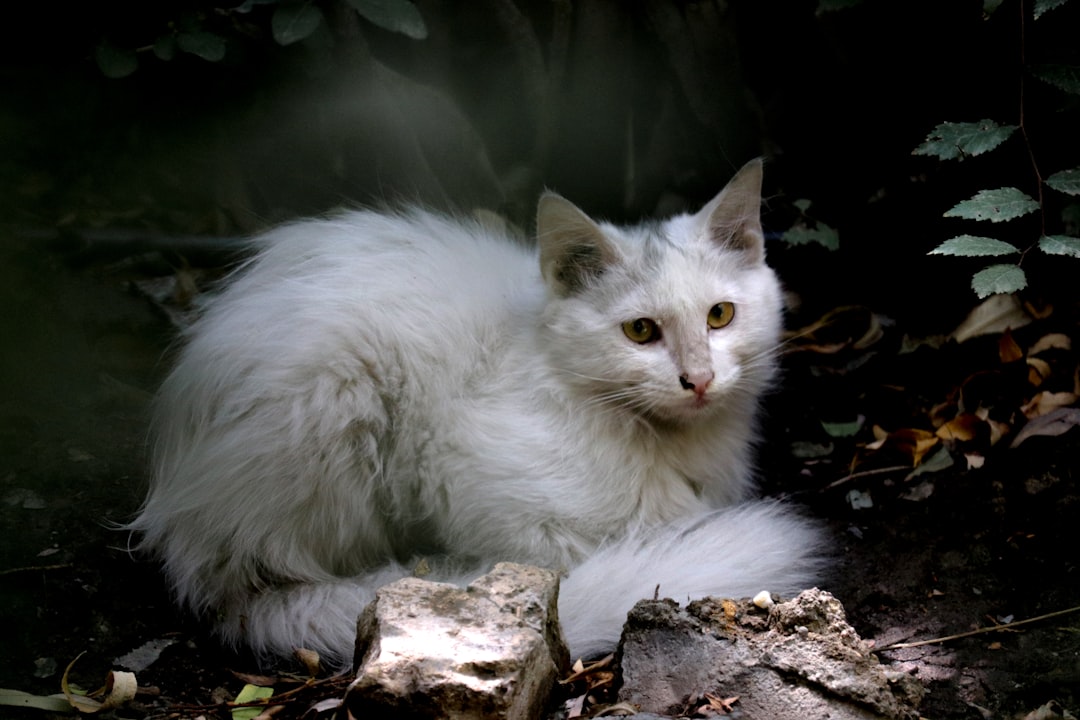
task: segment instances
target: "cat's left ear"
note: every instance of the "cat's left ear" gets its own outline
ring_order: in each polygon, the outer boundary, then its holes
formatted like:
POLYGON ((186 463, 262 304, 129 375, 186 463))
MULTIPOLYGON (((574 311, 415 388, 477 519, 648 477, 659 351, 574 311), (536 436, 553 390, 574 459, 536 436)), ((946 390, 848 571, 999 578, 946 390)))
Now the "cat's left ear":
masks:
POLYGON ((763 262, 765 254, 763 231, 760 218, 763 164, 760 158, 749 162, 741 168, 720 193, 702 208, 694 217, 706 237, 725 248, 743 252, 747 261, 754 264, 763 262))
POLYGON ((552 192, 546 192, 540 197, 537 214, 537 230, 542 275, 551 288, 560 296, 567 296, 581 289, 598 277, 621 257, 619 252, 597 224, 573 203, 552 192))

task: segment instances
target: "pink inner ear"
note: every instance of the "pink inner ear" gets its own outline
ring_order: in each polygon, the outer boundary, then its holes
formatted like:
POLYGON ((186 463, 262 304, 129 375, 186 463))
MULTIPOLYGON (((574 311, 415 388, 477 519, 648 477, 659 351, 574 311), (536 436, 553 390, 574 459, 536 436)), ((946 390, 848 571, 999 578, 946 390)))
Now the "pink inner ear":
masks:
POLYGON ((764 260, 764 239, 760 221, 762 167, 760 159, 746 164, 717 196, 700 211, 697 217, 705 224, 707 236, 723 248, 745 252, 749 261, 755 264, 764 260))

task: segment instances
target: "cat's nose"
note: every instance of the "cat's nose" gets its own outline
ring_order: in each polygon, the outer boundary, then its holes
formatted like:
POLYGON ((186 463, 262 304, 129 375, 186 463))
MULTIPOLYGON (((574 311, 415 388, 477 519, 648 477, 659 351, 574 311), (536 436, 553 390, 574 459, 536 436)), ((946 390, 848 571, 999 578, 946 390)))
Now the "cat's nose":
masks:
POLYGON ((682 387, 687 390, 691 390, 700 395, 705 392, 709 384, 714 379, 714 373, 710 370, 707 371, 683 374, 678 378, 682 387))

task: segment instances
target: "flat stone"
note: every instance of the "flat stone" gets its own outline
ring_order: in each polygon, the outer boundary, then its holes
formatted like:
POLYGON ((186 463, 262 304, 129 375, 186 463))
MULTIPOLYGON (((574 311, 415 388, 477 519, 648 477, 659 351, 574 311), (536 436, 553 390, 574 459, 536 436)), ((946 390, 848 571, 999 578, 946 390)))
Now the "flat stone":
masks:
POLYGON ((374 718, 528 719, 542 717, 556 678, 568 663, 568 653, 559 628, 557 610, 558 576, 549 570, 504 562, 466 588, 409 577, 382 587, 358 619, 356 660, 357 674, 344 699, 353 717, 374 718))

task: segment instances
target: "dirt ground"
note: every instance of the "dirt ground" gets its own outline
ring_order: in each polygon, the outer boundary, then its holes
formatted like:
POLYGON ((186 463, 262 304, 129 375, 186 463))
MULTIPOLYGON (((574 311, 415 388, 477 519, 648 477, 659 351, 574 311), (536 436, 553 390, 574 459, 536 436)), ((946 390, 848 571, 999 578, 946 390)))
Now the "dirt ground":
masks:
MULTIPOLYGON (((42 242, 8 233, 1 266, 0 435, 0 602, 6 627, 0 647, 0 687, 40 694, 57 693, 65 666, 84 653, 69 674, 82 687, 97 688, 123 655, 154 641, 164 648, 157 659, 136 672, 141 694, 116 717, 159 716, 233 697, 244 683, 232 671, 255 671, 250 659, 220 650, 201 625, 175 610, 157 570, 129 556, 126 535, 110 526, 130 516, 141 496, 147 410, 173 329, 160 308, 132 285, 162 271, 159 255, 124 252, 86 264, 70 246, 41 253, 42 242)), ((914 465, 908 448, 894 438, 872 452, 872 425, 895 429, 920 426, 920 418, 961 385, 973 393, 971 377, 996 363, 1000 336, 900 353, 905 328, 893 326, 865 345, 828 353, 806 341, 788 356, 785 389, 768 400, 767 440, 761 463, 768 493, 787 495, 827 524, 835 543, 834 573, 821 584, 842 600, 857 631, 880 646, 946 636, 1080 606, 1078 433, 1075 429, 1056 437, 1033 437, 1014 449, 972 440, 966 455, 985 459, 982 469, 967 470, 962 462, 906 480, 914 465), (823 431, 822 419, 845 423, 861 417, 853 431, 823 431)), ((881 658, 913 673, 929 689, 921 714, 934 720, 1020 717, 1053 700, 1080 715, 1080 612, 1003 631, 907 649, 882 651, 881 658)), ((1076 308, 1060 308, 1016 335, 1024 349, 1051 331, 1077 338, 1076 308)), ((1010 379, 992 369, 983 392, 1010 392, 1010 379)), ((43 717, 42 711, 3 709, 11 717, 43 717)), ((1067 350, 1059 362, 1075 368, 1075 354, 1067 350)), ((180 714, 216 716, 191 708, 180 714)))

